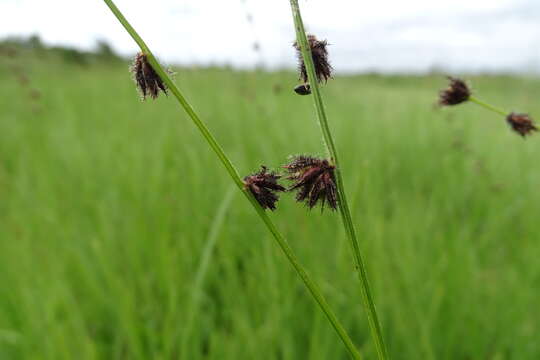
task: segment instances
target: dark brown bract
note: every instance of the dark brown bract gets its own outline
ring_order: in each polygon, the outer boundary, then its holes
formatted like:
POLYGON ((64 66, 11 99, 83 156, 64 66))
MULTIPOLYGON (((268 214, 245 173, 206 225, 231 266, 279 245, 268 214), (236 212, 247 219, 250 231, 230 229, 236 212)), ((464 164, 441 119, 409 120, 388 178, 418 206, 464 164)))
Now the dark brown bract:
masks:
POLYGON ((167 89, 162 80, 149 63, 146 55, 142 53, 138 53, 130 70, 134 75, 134 79, 144 101, 148 95, 155 99, 158 97, 160 90, 167 95, 167 89))
POLYGON ((311 94, 311 92, 310 85, 306 83, 307 84, 301 84, 296 86, 294 89, 295 92, 300 95, 307 95, 311 94))
POLYGON ((276 206, 275 205, 279 198, 277 192, 287 190, 276 182, 282 177, 274 172, 269 172, 265 166, 261 166, 261 170, 254 174, 245 177, 244 180, 245 186, 251 193, 262 207, 265 209, 275 210, 276 206))
POLYGON ((449 87, 447 89, 440 91, 439 98, 439 104, 442 106, 450 106, 460 104, 469 100, 471 92, 467 84, 462 80, 457 78, 449 77, 448 78, 450 81, 449 87))
POLYGON ((319 201, 323 210, 326 201, 334 211, 337 207, 337 192, 334 172, 335 166, 325 159, 320 159, 309 156, 295 156, 289 164, 283 166, 291 175, 287 178, 295 183, 287 190, 291 191, 297 189, 296 200, 300 202, 305 202, 309 208, 313 208, 319 201))
POLYGON ((510 113, 506 118, 507 122, 512 128, 512 129, 523 137, 532 134, 533 131, 538 131, 538 128, 533 124, 533 120, 528 114, 524 114, 510 113))
MULTIPOLYGON (((315 68, 315 70, 318 82, 327 81, 331 76, 333 69, 328 60, 327 42, 326 40, 320 41, 313 35, 308 35, 307 38, 310 47, 315 68)), ((300 46, 297 41, 293 45, 297 51, 297 55, 299 64, 299 70, 300 78, 304 83, 308 83, 308 76, 300 46)))

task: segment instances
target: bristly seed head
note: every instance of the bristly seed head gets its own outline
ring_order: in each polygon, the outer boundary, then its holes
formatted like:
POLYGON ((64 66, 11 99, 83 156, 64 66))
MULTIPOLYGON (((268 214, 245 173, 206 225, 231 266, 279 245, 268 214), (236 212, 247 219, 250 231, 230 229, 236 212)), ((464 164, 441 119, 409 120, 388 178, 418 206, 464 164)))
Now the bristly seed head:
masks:
POLYGON ((507 122, 512 128, 512 129, 523 137, 527 135, 531 135, 533 131, 538 131, 538 129, 533 123, 533 119, 527 114, 518 114, 511 112, 506 118, 507 122))
POLYGON ((336 210, 337 206, 337 192, 334 172, 335 166, 325 159, 319 159, 314 157, 301 155, 292 158, 291 162, 283 166, 290 175, 288 179, 294 181, 288 191, 297 190, 296 199, 299 202, 305 202, 309 208, 313 208, 319 201, 321 205, 321 209, 323 209, 326 201, 332 210, 336 210))
POLYGON ((468 101, 471 95, 471 92, 468 86, 463 80, 457 78, 449 77, 448 78, 450 81, 449 87, 447 89, 440 91, 439 98, 439 105, 444 106, 448 106, 457 105, 462 103, 468 101))
POLYGON ((266 166, 261 166, 261 170, 254 174, 245 177, 244 180, 245 186, 256 199, 263 209, 275 210, 276 208, 275 203, 279 200, 278 192, 287 190, 283 186, 279 185, 277 181, 282 177, 274 172, 268 172, 266 166))
MULTIPOLYGON (((329 62, 327 48, 328 44, 326 40, 320 41, 313 35, 308 35, 307 37, 312 56, 318 82, 320 83, 324 80, 325 82, 332 77, 332 73, 333 69, 329 62)), ((308 76, 301 50, 301 48, 297 41, 293 45, 296 50, 299 64, 299 72, 300 78, 304 83, 308 83, 308 76)))
POLYGON ((167 87, 148 61, 147 56, 142 53, 138 53, 135 58, 134 62, 130 69, 134 76, 134 79, 144 101, 148 95, 154 99, 156 99, 161 91, 167 95, 167 87))

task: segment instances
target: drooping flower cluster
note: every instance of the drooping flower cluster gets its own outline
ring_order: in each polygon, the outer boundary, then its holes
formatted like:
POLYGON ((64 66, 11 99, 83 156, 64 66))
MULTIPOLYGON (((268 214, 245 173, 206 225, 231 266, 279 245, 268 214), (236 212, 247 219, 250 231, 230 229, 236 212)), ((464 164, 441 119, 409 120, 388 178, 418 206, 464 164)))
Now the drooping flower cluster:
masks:
MULTIPOLYGON (((333 69, 329 61, 327 48, 328 44, 326 40, 318 40, 315 35, 308 35, 307 38, 311 53, 315 69, 317 80, 320 84, 324 80, 325 83, 330 77, 331 79, 333 69)), ((301 49, 300 45, 296 41, 293 45, 297 52, 298 64, 299 78, 305 85, 301 85, 295 88, 295 92, 301 95, 307 95, 311 93, 311 90, 308 83, 309 81, 307 71, 301 49)))
POLYGON ((283 166, 289 176, 286 178, 292 182, 291 186, 287 189, 277 182, 282 177, 274 172, 269 172, 265 166, 262 166, 260 171, 244 178, 245 188, 249 190, 261 206, 265 209, 275 210, 279 197, 277 193, 285 190, 291 192, 296 190, 296 201, 303 202, 311 209, 320 203, 322 210, 327 202, 331 209, 336 210, 338 201, 336 182, 334 172, 336 167, 327 160, 305 155, 293 157, 289 163, 283 166))
POLYGON ((281 192, 286 190, 284 186, 279 185, 277 181, 282 177, 274 172, 268 172, 268 170, 265 166, 261 166, 261 170, 258 172, 244 178, 245 187, 249 190, 261 206, 265 209, 275 210, 276 206, 275 205, 279 198, 277 192, 281 192))
POLYGON ((457 78, 449 77, 448 78, 450 81, 449 87, 439 92, 439 104, 442 106, 451 106, 460 104, 464 102, 468 101, 471 95, 471 91, 468 86, 463 80, 457 78))
POLYGON ((131 72, 133 73, 136 84, 141 94, 143 100, 145 100, 148 95, 154 99, 158 97, 160 91, 167 94, 167 87, 148 61, 147 56, 142 53, 138 53, 131 68, 131 72))
POLYGON ((527 135, 531 135, 533 131, 538 131, 538 128, 534 125, 531 117, 527 114, 520 114, 512 112, 505 118, 512 129, 523 137, 527 135))
POLYGON ((334 171, 336 167, 327 160, 304 155, 294 157, 289 164, 283 166, 289 174, 288 179, 294 181, 289 190, 297 190, 296 200, 300 202, 305 202, 309 208, 313 208, 319 201, 323 209, 326 202, 334 211, 337 207, 337 191, 334 171))

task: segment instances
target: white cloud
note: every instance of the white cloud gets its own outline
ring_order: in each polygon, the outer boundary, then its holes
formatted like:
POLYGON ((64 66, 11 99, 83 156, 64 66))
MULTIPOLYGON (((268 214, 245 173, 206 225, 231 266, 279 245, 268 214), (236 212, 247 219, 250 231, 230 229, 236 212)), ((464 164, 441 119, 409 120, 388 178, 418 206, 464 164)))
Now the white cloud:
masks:
MULTIPOLYGON (((333 44, 331 48, 333 64, 338 71, 374 69, 385 70, 426 70, 435 65, 459 69, 522 69, 525 65, 540 61, 540 14, 540 4, 535 0, 454 0, 450 3, 425 0, 359 2, 347 0, 301 0, 304 19, 309 30, 326 38, 333 44)), ((240 66, 252 66, 262 59, 267 66, 294 66, 295 60, 290 45, 294 35, 288 0, 156 0, 152 1, 132 0, 116 0, 118 6, 159 56, 167 61, 185 63, 230 63, 240 66), (261 43, 261 54, 254 53, 253 46, 255 40, 261 43), (248 13, 253 17, 253 23, 248 22, 246 18, 248 13)), ((135 52, 137 48, 101 0, 74 1, 70 0, 0 0, 0 36, 38 33, 46 42, 75 45, 89 48, 100 38, 110 41, 116 49, 126 54, 135 52)))

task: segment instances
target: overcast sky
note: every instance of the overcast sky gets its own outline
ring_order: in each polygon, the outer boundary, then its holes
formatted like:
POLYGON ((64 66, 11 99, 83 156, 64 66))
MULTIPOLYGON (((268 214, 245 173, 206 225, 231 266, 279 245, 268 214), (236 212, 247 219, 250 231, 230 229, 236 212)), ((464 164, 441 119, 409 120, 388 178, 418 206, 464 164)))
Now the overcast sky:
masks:
MULTIPOLYGON (((456 0, 448 1, 426 0, 387 0, 365 1, 343 0, 300 0, 303 14, 308 30, 331 43, 331 60, 337 71, 427 71, 435 67, 458 71, 490 70, 540 71, 540 0, 456 0)), ((164 61, 186 64, 228 63, 238 67, 253 66, 261 62, 268 67, 294 66, 295 60, 291 45, 295 37, 288 0, 116 0, 117 4, 157 55, 164 61), (260 43, 260 53, 255 52, 252 45, 256 42, 260 43)), ((46 43, 74 45, 85 48, 93 47, 97 39, 105 39, 124 55, 133 53, 138 49, 101 0, 0 0, 0 36, 39 34, 46 43)))

